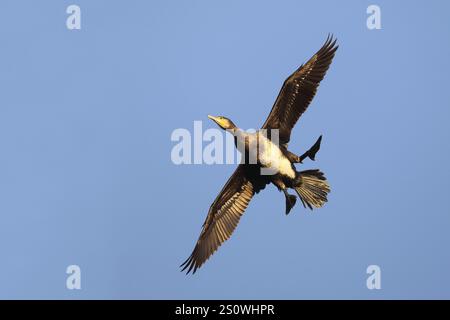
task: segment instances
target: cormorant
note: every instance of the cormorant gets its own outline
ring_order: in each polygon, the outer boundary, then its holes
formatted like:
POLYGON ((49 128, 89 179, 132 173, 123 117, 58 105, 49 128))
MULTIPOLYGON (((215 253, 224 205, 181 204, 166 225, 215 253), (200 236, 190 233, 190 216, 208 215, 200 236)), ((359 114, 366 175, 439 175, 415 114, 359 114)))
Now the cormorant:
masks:
POLYGON ((245 159, 252 157, 257 161, 252 163, 241 162, 210 207, 199 238, 191 255, 181 266, 183 271, 187 269, 187 273, 196 271, 218 248, 222 243, 229 239, 253 196, 264 188, 268 183, 272 183, 285 194, 287 215, 296 203, 296 196, 288 193, 288 187, 295 190, 305 208, 322 207, 327 200, 327 195, 330 191, 329 185, 323 173, 317 169, 297 172, 293 163, 300 163, 307 158, 315 161, 315 156, 320 147, 322 135, 312 147, 301 156, 298 156, 287 149, 290 138, 291 131, 300 117, 305 111, 314 97, 320 82, 324 77, 331 63, 337 49, 336 40, 329 36, 324 44, 318 52, 286 79, 267 119, 260 130, 255 133, 248 133, 239 128, 228 118, 221 116, 207 116, 221 128, 230 132, 235 136, 235 143, 245 159), (277 134, 279 143, 273 143, 272 131, 277 134), (262 174, 263 168, 272 170, 271 174, 262 174), (238 141, 243 141, 240 149, 238 141))

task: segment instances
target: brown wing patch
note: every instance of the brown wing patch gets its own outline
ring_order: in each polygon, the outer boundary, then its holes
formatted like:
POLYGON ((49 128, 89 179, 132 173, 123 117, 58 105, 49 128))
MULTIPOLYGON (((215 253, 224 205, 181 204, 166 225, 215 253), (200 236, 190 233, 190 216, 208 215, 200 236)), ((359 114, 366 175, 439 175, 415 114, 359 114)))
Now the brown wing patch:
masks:
POLYGON ((314 56, 310 58, 306 64, 299 67, 291 76, 286 79, 271 111, 266 121, 262 127, 264 129, 279 129, 279 133, 280 143, 289 143, 291 131, 300 117, 306 110, 315 95, 320 82, 324 77, 331 63, 337 49, 336 40, 329 36, 323 46, 314 56))
POLYGON ((247 175, 243 165, 240 164, 223 188, 219 195, 210 207, 207 217, 203 225, 202 231, 194 249, 190 256, 181 266, 183 271, 187 269, 187 273, 191 272, 195 273, 198 268, 217 250, 222 243, 229 239, 236 227, 242 215, 247 207, 255 192, 254 186, 247 175))

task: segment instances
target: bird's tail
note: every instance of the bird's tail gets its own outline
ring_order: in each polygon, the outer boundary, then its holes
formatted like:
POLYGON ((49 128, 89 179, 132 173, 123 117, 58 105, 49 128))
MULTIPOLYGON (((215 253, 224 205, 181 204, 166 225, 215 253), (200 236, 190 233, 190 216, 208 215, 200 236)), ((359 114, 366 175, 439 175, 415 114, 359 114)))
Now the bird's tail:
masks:
POLYGON ((309 170, 297 172, 297 176, 295 181, 294 188, 299 196, 305 208, 307 205, 311 210, 315 207, 318 208, 323 206, 327 200, 327 195, 330 191, 330 187, 323 173, 317 169, 309 170))

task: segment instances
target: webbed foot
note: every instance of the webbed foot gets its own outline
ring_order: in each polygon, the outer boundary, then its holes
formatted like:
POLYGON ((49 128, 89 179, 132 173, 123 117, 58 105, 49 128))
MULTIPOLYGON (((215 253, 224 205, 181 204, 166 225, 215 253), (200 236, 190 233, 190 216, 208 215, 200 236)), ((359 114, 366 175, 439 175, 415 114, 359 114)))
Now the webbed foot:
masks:
POLYGON ((295 195, 291 195, 285 190, 283 190, 285 195, 286 203, 286 210, 285 214, 288 215, 293 207, 295 206, 297 198, 295 195))

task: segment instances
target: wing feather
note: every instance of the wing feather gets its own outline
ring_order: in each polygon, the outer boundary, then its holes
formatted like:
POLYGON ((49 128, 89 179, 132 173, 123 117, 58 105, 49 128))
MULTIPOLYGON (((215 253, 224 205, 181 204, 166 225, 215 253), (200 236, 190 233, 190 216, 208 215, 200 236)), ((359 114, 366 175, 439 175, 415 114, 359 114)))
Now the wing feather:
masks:
POLYGON ((247 169, 241 163, 229 179, 211 206, 203 226, 201 233, 193 251, 189 257, 181 266, 183 271, 187 269, 187 273, 191 272, 195 273, 200 266, 217 250, 222 243, 229 239, 231 235, 237 226, 242 215, 246 209, 254 194, 260 190, 263 186, 253 180, 247 169))
POLYGON ((266 121, 261 128, 266 129, 279 129, 279 134, 280 144, 287 144, 290 139, 290 135, 293 128, 300 117, 306 110, 314 97, 321 80, 323 79, 331 63, 337 49, 336 40, 330 35, 324 44, 321 48, 314 56, 309 59, 307 63, 301 66, 290 76, 285 81, 270 113, 266 121))

